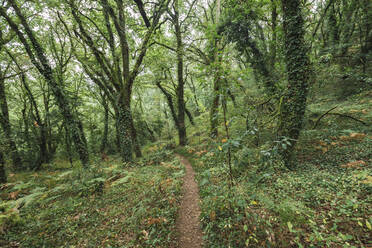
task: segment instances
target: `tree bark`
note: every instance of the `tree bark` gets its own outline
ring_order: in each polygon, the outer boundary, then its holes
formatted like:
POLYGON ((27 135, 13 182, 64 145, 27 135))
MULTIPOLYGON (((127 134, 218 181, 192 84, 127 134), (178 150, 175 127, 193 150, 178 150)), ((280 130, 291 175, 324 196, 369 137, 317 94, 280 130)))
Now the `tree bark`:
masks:
POLYGON ((127 96, 119 96, 118 105, 118 121, 117 119, 118 124, 117 126, 119 134, 120 140, 119 138, 120 146, 120 152, 123 162, 131 162, 133 159, 132 148, 133 150, 132 129, 132 118, 130 106, 130 103, 127 96))
POLYGON ((5 169, 5 161, 4 156, 2 151, 0 149, 0 184, 8 182, 7 181, 5 169))
MULTIPOLYGON (((220 46, 218 37, 216 37, 213 42, 214 42, 215 50, 213 56, 213 62, 217 62, 216 69, 217 70, 214 76, 213 85, 213 98, 210 113, 210 135, 213 139, 218 137, 218 123, 219 125, 218 117, 219 113, 220 95, 221 86, 220 73, 220 69, 219 67, 222 61, 222 59, 220 55, 219 54, 220 50, 219 48, 220 46)), ((216 17, 215 24, 218 25, 219 23, 220 16, 221 10, 221 4, 220 0, 217 0, 216 13, 216 17)))
POLYGON ((179 17, 179 0, 175 0, 175 29, 177 44, 177 73, 178 83, 176 91, 177 97, 178 116, 177 120, 178 124, 179 146, 185 146, 187 142, 186 132, 185 119, 185 111, 184 90, 183 59, 184 47, 183 49, 182 35, 179 17))
POLYGON ((131 120, 131 134, 133 145, 134 152, 136 156, 136 158, 141 158, 142 156, 141 148, 139 143, 137 135, 137 131, 134 125, 134 122, 132 117, 131 120))
POLYGON ((287 167, 292 169, 293 165, 293 160, 292 160, 294 148, 299 137, 303 124, 304 115, 306 107, 306 103, 308 90, 309 72, 309 62, 306 45, 304 39, 304 20, 301 11, 301 0, 282 0, 283 15, 284 21, 284 36, 286 67, 288 78, 288 91, 283 100, 281 112, 281 121, 279 127, 279 137, 285 137, 290 139, 290 145, 283 149, 281 148, 280 152, 287 167))
POLYGON ((102 98, 102 102, 104 109, 104 123, 103 134, 100 148, 100 152, 103 153, 106 151, 108 139, 109 119, 109 108, 106 97, 104 95, 102 98))
POLYGON ((0 123, 4 132, 5 139, 8 146, 11 158, 13 163, 14 169, 19 170, 23 169, 23 166, 21 158, 17 148, 16 141, 15 143, 14 139, 10 122, 9 117, 9 113, 7 101, 5 92, 5 88, 3 76, 4 75, 0 75, 0 107, 1 111, 0 116, 0 123))
POLYGON ((271 67, 273 71, 275 69, 275 65, 277 52, 277 30, 276 32, 277 26, 277 19, 278 15, 277 10, 277 5, 275 0, 271 0, 272 9, 271 18, 271 22, 272 36, 270 48, 271 58, 271 67))
POLYGON ((212 138, 217 138, 218 136, 218 122, 219 124, 218 117, 219 112, 220 92, 220 82, 219 75, 215 75, 214 83, 213 88, 213 99, 211 108, 210 113, 210 134, 212 138))

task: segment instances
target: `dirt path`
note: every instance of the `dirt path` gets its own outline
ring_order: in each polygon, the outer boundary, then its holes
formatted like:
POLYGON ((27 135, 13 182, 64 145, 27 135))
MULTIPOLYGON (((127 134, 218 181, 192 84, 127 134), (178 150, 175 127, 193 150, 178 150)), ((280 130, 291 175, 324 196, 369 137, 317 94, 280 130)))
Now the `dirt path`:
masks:
POLYGON ((177 221, 176 220, 177 232, 179 233, 178 244, 178 248, 202 248, 203 246, 202 232, 200 223, 199 216, 201 212, 199 205, 200 198, 198 186, 194 179, 195 173, 188 160, 182 156, 177 155, 186 169, 186 174, 184 178, 183 191, 183 199, 182 199, 177 221))

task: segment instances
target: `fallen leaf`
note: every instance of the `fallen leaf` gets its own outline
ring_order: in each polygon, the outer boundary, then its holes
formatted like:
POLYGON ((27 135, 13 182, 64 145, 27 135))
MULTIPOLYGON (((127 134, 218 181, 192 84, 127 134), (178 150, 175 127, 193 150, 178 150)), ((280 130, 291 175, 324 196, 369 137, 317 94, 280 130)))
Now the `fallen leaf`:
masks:
POLYGON ((356 139, 360 139, 361 140, 365 138, 366 136, 366 134, 362 133, 351 133, 350 136, 351 138, 356 139))
POLYGON ((366 165, 366 162, 362 160, 360 160, 356 161, 350 162, 346 164, 340 165, 340 167, 345 168, 359 168, 366 165))
POLYGON ((17 197, 20 192, 21 191, 17 191, 9 193, 9 198, 13 200, 17 199, 17 197))

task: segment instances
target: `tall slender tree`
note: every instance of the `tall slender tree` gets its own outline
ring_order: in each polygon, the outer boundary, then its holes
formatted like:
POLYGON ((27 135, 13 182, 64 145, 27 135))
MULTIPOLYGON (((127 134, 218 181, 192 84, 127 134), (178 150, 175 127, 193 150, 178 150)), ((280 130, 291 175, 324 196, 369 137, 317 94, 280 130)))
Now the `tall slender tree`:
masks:
POLYGON ((7 181, 5 169, 5 161, 3 153, 3 152, 0 148, 0 184, 2 183, 6 183, 7 181))

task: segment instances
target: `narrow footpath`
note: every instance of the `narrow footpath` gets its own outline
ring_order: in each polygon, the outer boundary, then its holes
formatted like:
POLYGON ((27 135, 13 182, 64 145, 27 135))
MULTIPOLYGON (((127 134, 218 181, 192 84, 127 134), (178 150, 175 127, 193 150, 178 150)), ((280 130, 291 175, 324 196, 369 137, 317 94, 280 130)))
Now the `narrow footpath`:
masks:
POLYGON ((177 155, 182 163, 186 169, 186 174, 184 178, 183 189, 183 197, 176 222, 177 231, 179 235, 178 240, 178 248, 203 248, 203 235, 202 231, 199 217, 201 212, 199 205, 200 200, 199 193, 198 185, 195 181, 195 173, 189 161, 183 156, 177 155))

